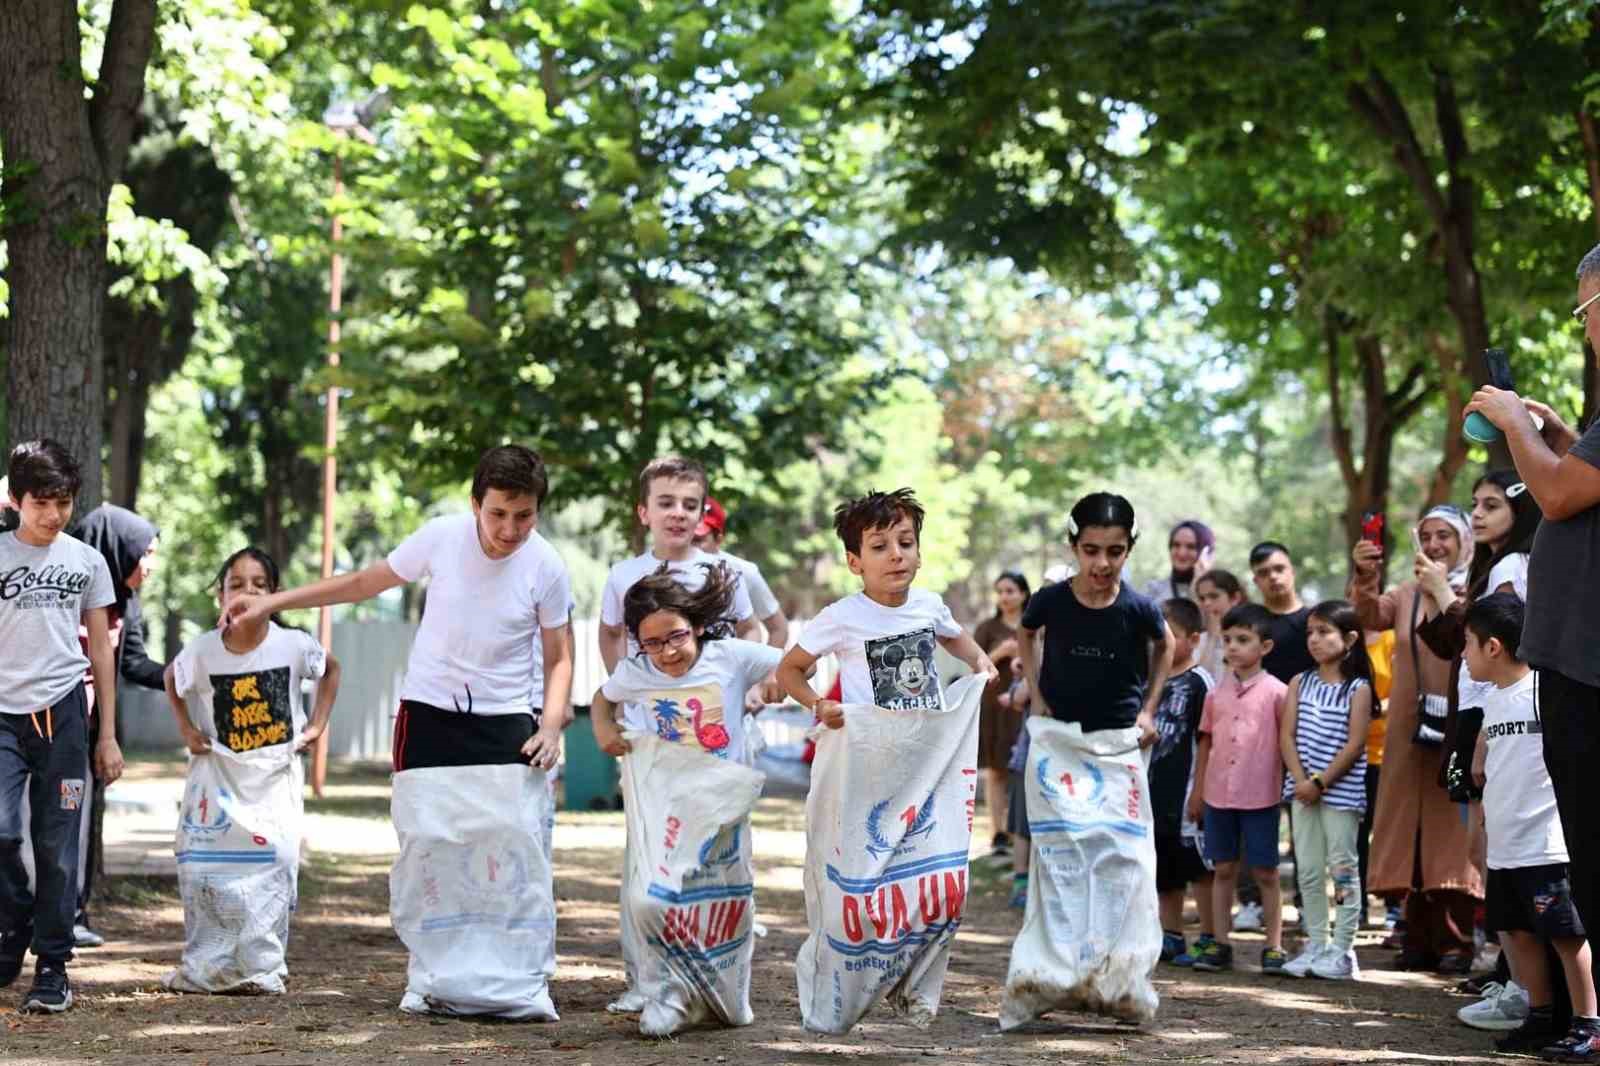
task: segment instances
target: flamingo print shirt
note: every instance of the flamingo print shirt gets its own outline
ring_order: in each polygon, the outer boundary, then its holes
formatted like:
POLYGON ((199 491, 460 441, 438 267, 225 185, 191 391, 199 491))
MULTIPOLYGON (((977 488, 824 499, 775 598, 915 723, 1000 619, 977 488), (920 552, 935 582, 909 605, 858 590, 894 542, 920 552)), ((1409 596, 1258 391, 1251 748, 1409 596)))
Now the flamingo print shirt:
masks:
POLYGON ((656 668, 647 655, 640 653, 623 660, 602 687, 603 695, 614 703, 627 705, 627 728, 653 733, 665 741, 696 746, 713 755, 746 763, 746 742, 742 720, 746 690, 756 685, 775 669, 782 657, 782 650, 750 641, 727 638, 702 643, 698 659, 682 677, 671 677, 656 668))

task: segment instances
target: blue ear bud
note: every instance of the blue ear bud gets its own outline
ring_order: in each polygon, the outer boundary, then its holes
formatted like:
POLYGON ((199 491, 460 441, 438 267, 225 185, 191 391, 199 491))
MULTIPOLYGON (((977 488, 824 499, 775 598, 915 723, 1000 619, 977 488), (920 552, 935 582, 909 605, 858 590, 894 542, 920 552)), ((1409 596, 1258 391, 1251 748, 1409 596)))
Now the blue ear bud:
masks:
POLYGON ((1491 422, 1479 412, 1475 411, 1468 414, 1463 427, 1463 433, 1467 438, 1476 442, 1489 444, 1499 441, 1503 436, 1502 432, 1491 422))

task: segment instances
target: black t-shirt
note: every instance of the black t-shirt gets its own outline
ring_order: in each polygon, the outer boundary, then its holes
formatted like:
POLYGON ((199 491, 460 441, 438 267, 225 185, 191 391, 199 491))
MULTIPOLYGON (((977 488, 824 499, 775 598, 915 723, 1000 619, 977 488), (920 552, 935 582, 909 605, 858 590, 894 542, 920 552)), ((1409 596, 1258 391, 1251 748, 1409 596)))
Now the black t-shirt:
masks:
POLYGON ((1194 755, 1195 739, 1209 688, 1203 671, 1192 667, 1179 675, 1169 678, 1163 688, 1155 719, 1157 735, 1148 770, 1148 781, 1156 831, 1164 835, 1175 835, 1180 832, 1194 755))
POLYGON ((1042 589, 1033 595, 1023 615, 1022 626, 1031 630, 1046 629, 1039 677, 1041 693, 1057 720, 1081 722, 1084 732, 1134 726, 1143 701, 1149 668, 1150 642, 1163 636, 1165 620, 1158 606, 1123 582, 1115 602, 1106 608, 1085 608, 1073 593, 1070 579, 1042 589))
POLYGON ((1285 614, 1273 614, 1269 635, 1275 646, 1263 657, 1262 667, 1270 674, 1287 685, 1298 673, 1317 668, 1307 646, 1308 622, 1311 608, 1303 607, 1296 611, 1285 614))

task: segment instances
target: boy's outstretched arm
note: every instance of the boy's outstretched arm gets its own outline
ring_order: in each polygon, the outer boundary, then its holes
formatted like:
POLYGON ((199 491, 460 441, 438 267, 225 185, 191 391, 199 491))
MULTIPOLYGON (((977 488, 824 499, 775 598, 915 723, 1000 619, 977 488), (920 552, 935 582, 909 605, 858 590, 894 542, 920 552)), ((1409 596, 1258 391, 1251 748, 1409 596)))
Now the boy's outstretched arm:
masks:
POLYGON ((787 694, 813 713, 820 722, 830 728, 841 728, 845 721, 840 703, 819 697, 809 683, 808 679, 814 671, 817 658, 796 644, 790 648, 777 668, 776 677, 779 684, 787 694))
POLYGON ((965 663, 976 673, 985 674, 991 683, 998 678, 998 671, 986 652, 979 646, 971 634, 964 629, 960 635, 952 638, 940 638, 940 643, 953 655, 965 663))
POLYGON ((361 570, 332 577, 293 589, 286 589, 264 596, 241 596, 229 600, 222 619, 222 628, 226 629, 235 622, 259 621, 279 611, 362 602, 406 582, 383 560, 361 570))

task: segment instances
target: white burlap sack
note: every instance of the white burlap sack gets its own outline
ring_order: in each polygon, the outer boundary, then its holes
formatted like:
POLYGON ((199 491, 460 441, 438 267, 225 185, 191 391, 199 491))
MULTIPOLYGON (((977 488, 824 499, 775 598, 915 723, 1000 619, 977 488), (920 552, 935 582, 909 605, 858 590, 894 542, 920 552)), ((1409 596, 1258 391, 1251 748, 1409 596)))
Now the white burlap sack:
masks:
POLYGON ((1085 735, 1078 724, 1031 716, 1027 724, 1031 741, 1026 776, 1027 815, 1033 840, 1025 921, 1015 942, 1000 1014, 1001 1030, 1011 1029, 1052 1010, 1086 1010, 1138 1021, 1153 1018, 1159 1001, 1151 978, 1163 944, 1155 883, 1155 856, 1150 803, 1137 729, 1103 730, 1085 735))
POLYGON ((494 1016, 523 1020, 559 1020, 547 987, 555 966, 555 912, 551 869, 545 828, 552 804, 544 772, 518 764, 419 768, 393 774, 392 815, 401 850, 390 875, 392 925, 410 953, 402 1011, 494 1016))
POLYGON ((303 811, 303 772, 299 761, 285 744, 237 754, 219 745, 206 754, 191 757, 175 843, 179 890, 185 914, 185 946, 178 967, 164 976, 163 985, 175 991, 283 993, 290 919, 297 897, 297 878, 303 811))
POLYGON ((899 711, 848 705, 843 729, 819 729, 807 805, 806 905, 809 933, 797 956, 796 969, 802 1020, 808 1030, 839 1034, 850 1030, 881 998, 918 1025, 928 1024, 937 1012, 951 947, 964 911, 975 791, 978 713, 985 678, 980 675, 960 679, 945 693, 945 712, 899 711))
POLYGON ((624 891, 627 898, 621 934, 638 966, 636 989, 642 997, 640 1031, 647 1036, 666 1036, 694 1022, 711 1019, 739 1027, 753 1021, 749 1000, 753 946, 754 894, 749 816, 760 795, 764 776, 744 766, 644 733, 628 733, 632 751, 621 760, 629 843, 624 891))

